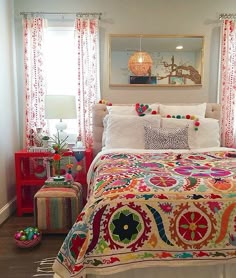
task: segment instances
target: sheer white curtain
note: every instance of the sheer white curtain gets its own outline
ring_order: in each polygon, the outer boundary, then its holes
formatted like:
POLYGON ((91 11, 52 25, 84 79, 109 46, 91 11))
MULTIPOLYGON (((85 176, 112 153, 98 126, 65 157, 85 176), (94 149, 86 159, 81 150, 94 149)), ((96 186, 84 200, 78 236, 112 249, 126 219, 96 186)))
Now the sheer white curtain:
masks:
POLYGON ((236 24, 235 20, 224 19, 222 24, 221 59, 221 70, 220 68, 221 76, 221 103, 222 107, 221 128, 221 141, 223 146, 232 147, 236 145, 236 122, 235 118, 236 108, 236 71, 236 24))
POLYGON ((77 96, 78 118, 78 123, 79 135, 86 146, 87 147, 91 147, 93 143, 92 136, 92 106, 97 103, 100 97, 100 80, 99 55, 99 20, 97 17, 93 18, 87 16, 85 17, 80 17, 76 18, 75 25, 75 34, 77 54, 78 70, 78 92, 77 96))
POLYGON ((46 92, 44 52, 44 48, 45 42, 44 40, 46 27, 47 23, 46 20, 40 17, 27 17, 23 19, 23 39, 24 61, 24 104, 25 108, 24 121, 24 144, 27 148, 30 144, 30 136, 32 129, 35 133, 36 128, 41 128, 46 129, 46 124, 44 114, 44 99, 46 92))
MULTIPOLYGON (((46 63, 47 87, 47 95, 77 95, 77 88, 78 84, 77 79, 77 62, 75 56, 74 31, 74 22, 75 21, 71 20, 71 27, 59 26, 51 26, 47 28, 45 57, 46 63)), ((75 143, 78 135, 77 119, 62 119, 67 125, 66 132, 69 136, 67 141, 70 143, 75 143)), ((60 119, 51 119, 47 121, 49 132, 52 138, 55 133, 56 135, 56 125, 60 119)), ((54 23, 49 22, 50 26, 54 23)))

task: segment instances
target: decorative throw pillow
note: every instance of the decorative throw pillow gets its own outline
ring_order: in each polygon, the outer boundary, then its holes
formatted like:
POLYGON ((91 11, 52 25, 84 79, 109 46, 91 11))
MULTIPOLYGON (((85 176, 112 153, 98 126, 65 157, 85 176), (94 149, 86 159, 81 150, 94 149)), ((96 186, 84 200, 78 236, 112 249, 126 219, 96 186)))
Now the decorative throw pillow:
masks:
POLYGON ((153 116, 154 115, 147 115, 144 117, 139 117, 136 115, 113 115, 107 114, 103 121, 104 125, 103 142, 103 149, 120 148, 144 149, 144 130, 143 125, 150 125, 156 127, 160 127, 160 122, 161 118, 157 115, 153 116))
POLYGON ((145 144, 145 148, 148 149, 189 149, 188 140, 188 127, 187 125, 183 128, 155 128, 148 126, 144 126, 145 133, 144 134, 145 144))
POLYGON ((140 116, 145 116, 147 112, 148 113, 151 113, 152 109, 150 108, 148 104, 144 104, 136 103, 135 105, 135 109, 139 117, 140 116))

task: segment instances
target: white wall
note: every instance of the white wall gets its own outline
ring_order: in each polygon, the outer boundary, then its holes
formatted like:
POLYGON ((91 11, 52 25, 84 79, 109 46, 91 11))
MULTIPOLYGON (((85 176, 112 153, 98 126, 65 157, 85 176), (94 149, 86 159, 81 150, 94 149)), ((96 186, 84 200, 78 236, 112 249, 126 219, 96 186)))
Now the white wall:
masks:
POLYGON ((0 222, 1 224, 14 208, 15 194, 14 152, 22 147, 21 140, 23 132, 23 62, 22 39, 22 17, 18 14, 23 11, 54 12, 102 12, 101 29, 101 85, 102 97, 114 103, 126 103, 159 101, 164 102, 200 102, 204 101, 215 102, 217 98, 217 86, 220 25, 218 18, 220 13, 236 13, 236 0, 200 0, 196 1, 190 0, 147 0, 143 1, 139 0, 42 0, 0 0, 0 32, 1 36, 0 51, 0 90, 1 94, 0 109, 0 128, 1 132, 0 141, 0 175, 1 179, 0 194, 0 222), (110 34, 146 34, 170 34, 203 35, 205 39, 203 86, 196 88, 113 88, 109 87, 109 77, 108 36, 110 34))
MULTIPOLYGON (((15 0, 15 11, 17 16, 21 11, 76 12, 102 12, 101 29, 101 85, 102 97, 114 103, 127 102, 147 101, 156 100, 168 102, 172 101, 196 102, 207 101, 214 102, 217 98, 217 77, 220 25, 218 18, 220 13, 236 13, 236 0, 201 0, 195 1, 177 0, 147 0, 143 1, 139 0, 52 0, 15 0), (144 33, 153 34, 177 34, 200 35, 205 36, 205 49, 203 83, 203 87, 193 88, 114 88, 109 87, 109 80, 108 37, 109 33, 118 34, 144 33)), ((16 23, 16 28, 20 31, 19 25, 21 22, 18 16, 16 23)), ((20 56, 17 62, 21 67, 20 56)), ((22 94, 22 89, 20 86, 19 90, 22 94)))
POLYGON ((15 207, 15 179, 14 156, 15 151, 19 148, 19 139, 17 111, 18 111, 16 100, 17 100, 15 92, 15 79, 16 81, 14 61, 15 60, 13 48, 14 42, 14 33, 13 28, 14 24, 13 9, 13 1, 9 0, 0 0, 0 32, 1 36, 0 51, 0 91, 1 95, 0 106, 0 129, 1 133, 0 138, 0 177, 1 182, 0 189, 0 224, 8 217, 15 207))

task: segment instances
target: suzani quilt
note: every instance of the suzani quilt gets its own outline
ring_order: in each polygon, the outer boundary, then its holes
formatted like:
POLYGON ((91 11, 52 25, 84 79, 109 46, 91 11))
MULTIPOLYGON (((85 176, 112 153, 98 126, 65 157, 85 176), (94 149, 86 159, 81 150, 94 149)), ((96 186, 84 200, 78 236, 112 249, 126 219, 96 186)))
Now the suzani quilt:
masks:
POLYGON ((212 152, 180 153, 147 153, 119 152, 103 153, 94 162, 89 187, 90 196, 85 207, 63 243, 53 267, 54 271, 64 277, 84 277, 89 273, 113 273, 133 268, 151 266, 208 264, 222 262, 236 262, 236 158, 232 157, 225 151, 210 151, 212 152))

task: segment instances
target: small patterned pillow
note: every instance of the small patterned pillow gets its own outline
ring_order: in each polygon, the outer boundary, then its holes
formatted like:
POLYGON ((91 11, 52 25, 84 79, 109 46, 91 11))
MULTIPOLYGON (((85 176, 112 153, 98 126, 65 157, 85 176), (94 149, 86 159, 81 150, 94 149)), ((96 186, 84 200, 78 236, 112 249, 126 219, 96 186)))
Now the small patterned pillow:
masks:
POLYGON ((189 149, 188 140, 188 125, 184 126, 186 127, 180 128, 153 128, 149 126, 144 126, 145 131, 144 135, 145 143, 145 149, 189 149))

